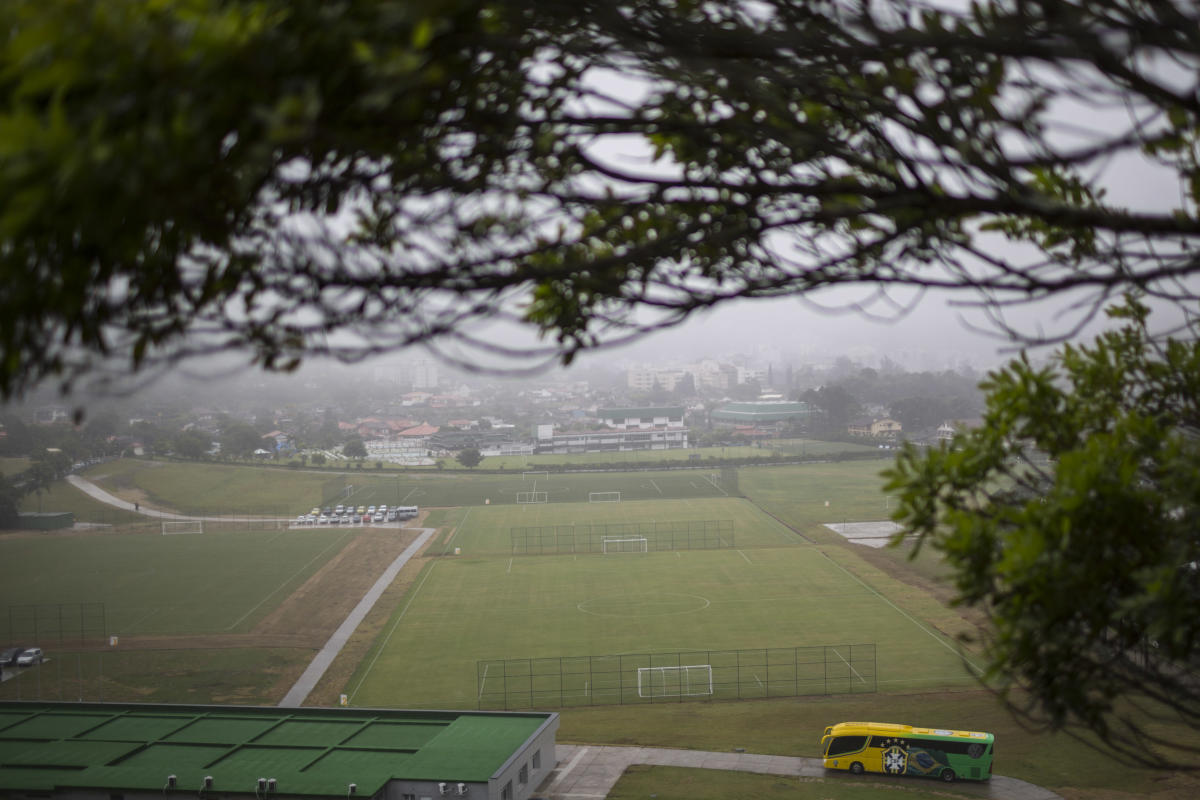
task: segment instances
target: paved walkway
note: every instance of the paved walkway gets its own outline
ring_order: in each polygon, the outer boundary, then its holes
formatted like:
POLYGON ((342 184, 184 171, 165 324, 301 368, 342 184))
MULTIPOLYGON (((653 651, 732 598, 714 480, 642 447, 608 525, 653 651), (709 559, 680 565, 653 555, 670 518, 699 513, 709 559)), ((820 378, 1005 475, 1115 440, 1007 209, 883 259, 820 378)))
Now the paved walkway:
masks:
MULTIPOLYGON (((905 780, 878 775, 853 776, 839 771, 825 771, 819 759, 730 752, 712 752, 659 748, 561 744, 556 747, 557 765, 535 795, 553 800, 599 800, 605 797, 628 767, 635 764, 726 770, 805 777, 826 777, 830 780, 852 780, 856 782, 890 782, 905 780)), ((995 776, 985 783, 961 782, 954 784, 955 792, 971 796, 1007 800, 1062 800, 1060 796, 1048 790, 1017 779, 995 776)), ((941 785, 930 780, 930 788, 941 785)))
POLYGON ((394 579, 402 567, 425 545, 435 532, 435 528, 423 528, 421 534, 387 568, 333 634, 278 705, 282 707, 299 707, 304 701, 331 665, 352 634, 394 579))

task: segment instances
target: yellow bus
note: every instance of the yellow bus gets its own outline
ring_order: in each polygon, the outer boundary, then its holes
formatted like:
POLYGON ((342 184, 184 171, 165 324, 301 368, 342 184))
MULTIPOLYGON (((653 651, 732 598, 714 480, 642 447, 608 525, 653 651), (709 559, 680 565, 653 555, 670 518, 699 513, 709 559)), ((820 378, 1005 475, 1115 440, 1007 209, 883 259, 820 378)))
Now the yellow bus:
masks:
POLYGON ((939 778, 947 783, 957 779, 974 780, 988 780, 991 776, 994 736, 989 733, 916 727, 891 723, 844 722, 826 728, 820 743, 824 768, 848 770, 853 773, 876 772, 893 775, 910 775, 939 778))

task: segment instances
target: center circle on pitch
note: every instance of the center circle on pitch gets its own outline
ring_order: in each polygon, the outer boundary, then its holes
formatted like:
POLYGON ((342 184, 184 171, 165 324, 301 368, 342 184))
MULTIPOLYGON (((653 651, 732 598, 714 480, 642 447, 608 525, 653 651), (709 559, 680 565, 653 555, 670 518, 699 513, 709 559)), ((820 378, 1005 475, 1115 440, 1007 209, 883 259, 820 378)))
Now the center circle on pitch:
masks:
POLYGON ((625 617, 645 617, 675 615, 698 612, 707 608, 711 604, 707 598, 692 594, 668 592, 657 592, 653 593, 625 594, 601 597, 578 603, 577 607, 581 612, 598 616, 625 617))

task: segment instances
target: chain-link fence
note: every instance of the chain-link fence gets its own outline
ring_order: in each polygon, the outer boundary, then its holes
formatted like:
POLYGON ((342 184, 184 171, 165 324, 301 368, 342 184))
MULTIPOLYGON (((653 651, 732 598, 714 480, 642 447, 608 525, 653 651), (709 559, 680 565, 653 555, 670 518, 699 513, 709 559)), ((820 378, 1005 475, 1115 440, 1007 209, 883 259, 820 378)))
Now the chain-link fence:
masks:
POLYGON ((765 648, 518 659, 481 660, 477 662, 478 707, 482 710, 499 710, 629 704, 675 703, 698 700, 724 700, 875 692, 877 688, 876 646, 872 643, 781 648, 765 648))
POLYGON ((107 635, 106 607, 103 602, 82 603, 30 604, 9 605, 5 614, 0 619, 0 640, 10 645, 25 646, 70 643, 81 644, 103 642, 107 635))

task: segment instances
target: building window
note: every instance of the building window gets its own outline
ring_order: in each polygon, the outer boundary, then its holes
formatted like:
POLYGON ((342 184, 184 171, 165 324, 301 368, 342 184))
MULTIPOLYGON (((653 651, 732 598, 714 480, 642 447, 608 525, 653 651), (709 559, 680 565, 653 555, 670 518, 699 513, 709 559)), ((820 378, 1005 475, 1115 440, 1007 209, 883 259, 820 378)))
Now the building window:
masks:
POLYGON ((504 786, 501 793, 501 800, 512 800, 513 796, 513 789, 512 782, 508 781, 504 786))
POLYGON ((532 757, 532 764, 534 769, 536 770, 540 769, 541 764, 540 763, 540 750, 535 750, 532 757))
POLYGON ((526 764, 521 766, 518 776, 518 780, 521 785, 524 785, 528 783, 528 764, 526 764))
POLYGON ((412 793, 405 793, 401 796, 403 800, 416 800, 416 795, 412 793))

